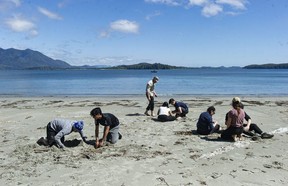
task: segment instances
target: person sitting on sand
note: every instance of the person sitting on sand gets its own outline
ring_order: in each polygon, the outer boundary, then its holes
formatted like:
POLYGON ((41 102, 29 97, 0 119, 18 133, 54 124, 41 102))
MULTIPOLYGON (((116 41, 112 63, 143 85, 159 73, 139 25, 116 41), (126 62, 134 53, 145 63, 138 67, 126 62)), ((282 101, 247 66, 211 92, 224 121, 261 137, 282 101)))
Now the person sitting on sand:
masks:
POLYGON ((220 127, 220 126, 217 121, 213 120, 212 116, 214 115, 216 110, 214 106, 209 106, 206 112, 202 112, 200 115, 196 127, 197 125, 197 133, 202 135, 206 135, 211 134, 217 131, 219 131, 220 127))
POLYGON ((47 124, 46 133, 47 131, 47 137, 45 140, 43 137, 38 140, 37 143, 40 145, 50 146, 55 145, 59 148, 63 148, 66 146, 62 143, 64 143, 64 136, 69 134, 72 132, 79 132, 80 135, 82 139, 85 143, 87 143, 86 138, 87 138, 83 133, 83 129, 84 125, 83 121, 72 121, 64 119, 55 119, 53 120, 47 124))
POLYGON ((189 110, 188 106, 185 103, 176 101, 172 98, 169 100, 169 104, 173 105, 175 108, 175 110, 171 112, 176 115, 174 116, 177 118, 182 117, 186 117, 186 114, 188 114, 189 110))
POLYGON ((157 95, 154 89, 155 89, 155 85, 159 80, 159 79, 156 75, 152 80, 148 81, 148 83, 146 85, 146 98, 148 99, 149 103, 144 114, 148 116, 150 116, 148 112, 150 110, 151 112, 151 116, 154 116, 154 97, 157 97, 157 95))
POLYGON ((162 122, 171 121, 173 121, 177 118, 173 116, 172 117, 172 113, 169 107, 169 106, 168 102, 164 102, 160 108, 159 107, 157 114, 158 116, 158 120, 162 122))
POLYGON ((244 110, 240 108, 240 98, 236 97, 234 99, 233 97, 232 103, 233 109, 228 112, 228 118, 226 122, 227 129, 222 132, 221 137, 222 138, 226 140, 230 140, 231 139, 234 141, 236 141, 238 136, 239 140, 242 140, 242 136, 241 135, 243 132, 243 124, 245 116, 244 110))
POLYGON ((91 109, 90 115, 94 118, 95 124, 95 136, 96 140, 95 144, 95 148, 98 148, 104 146, 105 142, 106 141, 111 143, 114 144, 120 139, 122 138, 122 136, 119 132, 119 125, 120 125, 119 121, 117 117, 110 113, 102 113, 101 108, 97 107, 92 110, 91 109), (100 140, 99 137, 99 126, 100 124, 105 127, 104 128, 103 132, 103 136, 100 140))
MULTIPOLYGON (((269 134, 265 132, 262 131, 257 124, 253 123, 252 122, 251 118, 245 111, 244 109, 245 114, 245 120, 248 122, 245 124, 243 124, 243 131, 244 129, 243 133, 247 135, 252 137, 256 135, 257 134, 259 134, 260 135, 262 139, 269 139, 273 137, 274 136, 273 134, 269 134)), ((240 108, 243 109, 245 108, 244 107, 243 103, 240 102, 240 108)), ((228 114, 227 112, 225 119, 226 122, 228 118, 228 114)))

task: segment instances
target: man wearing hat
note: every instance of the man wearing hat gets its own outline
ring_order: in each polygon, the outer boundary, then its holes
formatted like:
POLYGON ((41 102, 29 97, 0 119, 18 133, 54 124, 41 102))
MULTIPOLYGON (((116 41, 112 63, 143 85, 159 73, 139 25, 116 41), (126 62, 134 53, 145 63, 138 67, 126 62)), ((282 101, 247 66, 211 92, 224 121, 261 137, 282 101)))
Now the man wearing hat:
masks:
POLYGON ((159 81, 159 79, 156 75, 152 80, 148 81, 148 83, 146 85, 146 96, 149 102, 149 103, 144 114, 148 116, 149 116, 148 110, 149 111, 150 109, 151 113, 151 116, 154 116, 154 97, 157 97, 157 95, 154 89, 155 88, 155 84, 159 81))
POLYGON ((82 139, 85 143, 87 143, 86 138, 88 137, 85 137, 82 130, 84 125, 83 121, 72 121, 64 119, 55 119, 53 120, 47 124, 47 129, 46 127, 47 136, 45 140, 43 137, 38 140, 37 143, 40 145, 50 146, 55 145, 59 148, 63 148, 66 146, 62 143, 64 143, 64 136, 69 134, 73 132, 79 132, 80 135, 82 139))

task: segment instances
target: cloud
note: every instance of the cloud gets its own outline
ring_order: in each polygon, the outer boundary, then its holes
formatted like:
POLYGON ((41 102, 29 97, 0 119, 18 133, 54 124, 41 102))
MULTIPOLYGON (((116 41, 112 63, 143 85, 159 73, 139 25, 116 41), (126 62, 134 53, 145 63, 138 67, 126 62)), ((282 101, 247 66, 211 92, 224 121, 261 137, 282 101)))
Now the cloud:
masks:
POLYGON ((13 17, 15 18, 7 19, 5 22, 8 27, 12 30, 16 32, 24 32, 28 33, 32 36, 34 36, 38 35, 35 24, 32 22, 23 18, 21 18, 17 16, 13 17))
POLYGON ((62 17, 58 15, 57 14, 50 11, 44 8, 40 7, 38 7, 38 11, 44 15, 51 19, 60 20, 62 20, 62 17))
POLYGON ((223 11, 223 8, 220 6, 216 4, 207 4, 209 5, 205 5, 202 10, 202 15, 206 16, 204 17, 209 17, 214 16, 218 14, 223 11))
POLYGON ((110 36, 110 32, 106 31, 102 31, 99 35, 100 38, 108 38, 110 36))
POLYGON ((246 10, 246 5, 248 2, 248 0, 145 0, 145 2, 150 3, 154 3, 170 5, 176 5, 186 7, 192 7, 197 6, 202 7, 202 12, 201 10, 202 15, 206 17, 210 17, 215 16, 223 12, 228 12, 230 12, 225 14, 228 15, 237 15, 239 14, 239 10, 246 10), (238 10, 236 11, 232 11, 228 9, 232 8, 234 10, 238 10), (225 10, 227 9, 229 10, 227 11, 225 10))
POLYGON ((210 1, 206 0, 189 0, 189 5, 194 6, 194 5, 198 6, 202 6, 208 3, 210 1))
POLYGON ((151 18, 156 17, 161 15, 161 13, 157 11, 158 12, 155 12, 152 14, 147 15, 145 18, 146 20, 150 20, 151 18))
POLYGON ((246 9, 245 4, 246 6, 247 2, 246 0, 216 0, 217 5, 218 4, 222 4, 229 5, 234 8, 239 9, 246 9))
POLYGON ((139 29, 139 25, 135 22, 130 21, 126 20, 117 20, 117 21, 110 23, 110 28, 111 30, 125 33, 138 33, 139 29))
POLYGON ((148 3, 152 3, 165 4, 174 6, 178 6, 181 4, 176 0, 146 0, 144 1, 148 3))
POLYGON ((7 11, 12 8, 19 7, 21 6, 21 4, 20 0, 0 0, 0 12, 2 12, 7 11))
POLYGON ((68 6, 66 5, 70 3, 70 0, 62 0, 64 1, 60 1, 57 6, 60 8, 62 8, 66 6, 68 6))

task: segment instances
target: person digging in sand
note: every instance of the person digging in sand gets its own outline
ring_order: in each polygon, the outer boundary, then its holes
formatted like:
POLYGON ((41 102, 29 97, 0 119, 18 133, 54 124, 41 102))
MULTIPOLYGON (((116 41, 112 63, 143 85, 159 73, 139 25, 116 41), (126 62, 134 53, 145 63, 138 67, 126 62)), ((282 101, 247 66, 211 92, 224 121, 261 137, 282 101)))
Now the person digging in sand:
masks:
POLYGON ((104 146, 106 141, 111 143, 114 144, 120 139, 122 138, 122 136, 119 132, 119 125, 120 125, 119 121, 117 117, 110 113, 102 113, 101 108, 97 107, 90 111, 90 114, 93 119, 94 117, 95 125, 95 140, 96 138, 95 144, 95 148, 98 148, 104 146), (100 125, 104 126, 103 135, 103 136, 100 140, 99 137, 99 125, 100 125))
POLYGON ((174 116, 177 118, 186 117, 186 114, 188 114, 189 110, 188 106, 184 103, 183 102, 175 101, 176 100, 172 98, 169 100, 169 104, 173 105, 175 108, 176 109, 171 112, 176 115, 174 116))
POLYGON ((50 147, 54 145, 59 148, 63 148, 62 149, 66 146, 62 143, 64 143, 64 136, 69 134, 73 132, 79 132, 80 135, 82 139, 85 143, 87 143, 86 136, 84 136, 83 131, 84 124, 83 121, 72 121, 64 119, 55 119, 48 123, 46 129, 47 135, 46 139, 43 137, 40 138, 37 142, 39 145, 50 146, 50 147))

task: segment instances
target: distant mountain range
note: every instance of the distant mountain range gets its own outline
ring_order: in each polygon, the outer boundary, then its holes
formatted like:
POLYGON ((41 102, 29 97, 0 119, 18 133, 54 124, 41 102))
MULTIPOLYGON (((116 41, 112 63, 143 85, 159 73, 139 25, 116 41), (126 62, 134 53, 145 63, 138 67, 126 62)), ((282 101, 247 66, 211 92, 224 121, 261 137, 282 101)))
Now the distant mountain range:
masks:
POLYGON ((55 60, 51 58, 46 56, 38 51, 34 51, 29 49, 24 50, 20 50, 11 48, 6 50, 1 48, 0 49, 0 69, 50 69, 67 68, 71 68, 71 65, 63 61, 59 60, 55 60))
POLYGON ((270 63, 271 64, 254 65, 249 65, 242 68, 249 69, 288 69, 288 63, 276 64, 274 64, 270 63))
POLYGON ((168 69, 180 69, 189 68, 187 67, 172 66, 158 63, 151 64, 149 63, 138 63, 140 64, 126 65, 121 65, 113 67, 108 67, 111 69, 147 69, 151 70, 168 69))
MULTIPOLYGON (((72 66, 66 62, 59 60, 55 60, 37 51, 31 50, 32 49, 20 50, 11 48, 9 49, 4 49, 0 48, 0 69, 20 69, 18 70, 27 69, 85 69, 100 69, 98 68, 105 69, 147 69, 151 70, 168 69, 188 69, 192 67, 173 66, 157 63, 150 64, 145 62, 136 64, 128 65, 122 65, 111 67, 112 66, 99 65, 91 66, 87 65, 79 66, 72 66)), ((242 68, 248 69, 288 69, 288 62, 283 64, 273 64, 253 65, 249 65, 242 68)), ((202 68, 228 68, 222 66, 220 67, 199 67, 202 68)), ((240 68, 242 67, 235 67, 228 67, 231 68, 240 68)))

